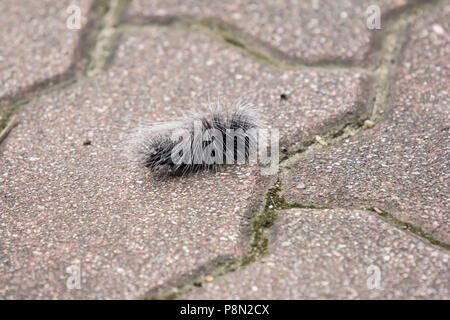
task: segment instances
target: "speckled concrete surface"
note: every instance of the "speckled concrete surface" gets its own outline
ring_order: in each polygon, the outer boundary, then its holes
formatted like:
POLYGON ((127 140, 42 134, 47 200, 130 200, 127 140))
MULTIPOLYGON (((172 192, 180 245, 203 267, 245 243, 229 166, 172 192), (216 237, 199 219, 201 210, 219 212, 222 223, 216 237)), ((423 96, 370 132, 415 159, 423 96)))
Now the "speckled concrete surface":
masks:
POLYGON ((286 194, 289 201, 304 204, 317 204, 358 208, 375 206, 388 212, 405 221, 421 227, 439 240, 450 244, 450 191, 449 186, 450 176, 448 171, 450 156, 449 131, 449 66, 450 42, 448 37, 450 16, 450 6, 448 4, 415 22, 409 33, 409 37, 393 87, 394 93, 384 121, 360 135, 341 144, 308 157, 302 158, 291 172, 286 175, 286 194))
POLYGON ((201 18, 217 18, 234 26, 250 37, 269 46, 273 50, 280 53, 287 58, 298 59, 307 63, 312 63, 320 61, 344 61, 363 65, 371 48, 371 40, 375 33, 367 28, 366 23, 367 17, 366 10, 371 5, 378 5, 384 18, 391 10, 400 8, 408 4, 408 0, 399 0, 393 1, 381 0, 297 1, 273 1, 269 0, 259 1, 235 0, 216 1, 180 0, 132 0, 124 20, 140 22, 164 17, 181 16, 201 18))
POLYGON ((315 134, 334 121, 344 122, 350 112, 354 115, 365 111, 358 100, 363 95, 363 77, 352 73, 280 72, 263 65, 240 52, 200 34, 157 29, 123 34, 112 64, 106 72, 30 104, 19 113, 20 122, 2 145, 0 185, 0 229, 2 241, 0 297, 6 298, 136 298, 153 288, 190 272, 220 257, 241 257, 247 250, 244 231, 248 221, 248 210, 257 208, 264 193, 264 184, 259 179, 259 169, 245 166, 232 168, 218 173, 208 173, 165 180, 158 179, 135 166, 122 152, 127 132, 142 122, 171 119, 207 100, 207 96, 237 98, 247 91, 254 96, 253 101, 273 127, 285 125, 281 130, 283 138, 292 139, 297 135, 315 134), (81 290, 67 290, 65 268, 71 265, 80 265, 82 274, 81 290), (280 93, 289 94, 287 101, 280 102, 280 93), (91 145, 82 145, 87 140, 91 141, 91 145))
POLYGON ((25 93, 28 88, 47 79, 51 79, 68 71, 70 67, 77 59, 75 51, 79 42, 82 29, 86 24, 88 19, 88 12, 93 0, 78 0, 74 1, 64 0, 27 1, 1 0, 0 6, 0 99, 25 93), (72 30, 67 27, 66 22, 70 14, 66 11, 70 4, 78 5, 81 10, 82 19, 80 20, 81 30, 72 30))
POLYGON ((450 299, 449 251, 398 227, 405 222, 418 226, 442 242, 450 243, 448 170, 449 164, 449 37, 450 5, 444 1, 434 1, 440 8, 420 5, 423 10, 406 10, 409 3, 426 2, 413 0, 340 1, 158 1, 132 0, 128 7, 112 1, 104 16, 96 15, 91 0, 71 1, 5 1, 0 3, 0 105, 6 104, 1 117, 18 111, 18 122, 0 144, 0 298, 49 299, 128 299, 173 293, 173 284, 189 283, 179 292, 186 292, 193 280, 200 279, 204 285, 181 298, 259 298, 276 299, 301 298, 450 299), (138 166, 128 152, 132 129, 149 122, 169 120, 204 106, 209 97, 226 103, 243 96, 254 103, 268 127, 280 129, 281 154, 292 156, 277 176, 263 176, 259 166, 238 166, 181 177, 160 177, 138 166), (231 273, 216 264, 224 259, 240 259, 250 253, 252 217, 260 212, 269 188, 280 178, 286 201, 331 206, 335 209, 296 209, 279 212, 279 220, 263 233, 270 236, 268 255, 231 273), (163 20, 175 16, 192 21, 210 17, 225 21, 245 47, 262 51, 248 54, 246 49, 214 40, 219 31, 205 22, 201 29, 213 32, 198 33, 180 25, 166 25, 163 20), (348 140, 331 139, 335 146, 325 146, 314 135, 332 132, 370 117, 374 93, 382 97, 384 89, 391 100, 375 104, 383 111, 382 122, 372 123, 348 140), (371 4, 381 5, 383 23, 391 19, 379 32, 366 29, 366 7, 371 4), (68 4, 80 4, 83 12, 82 31, 66 28, 68 4), (69 289, 70 267, 81 267, 80 289, 69 289), (46 91, 51 82, 70 74, 75 83, 46 91), (424 13, 405 35, 400 19, 424 13), (386 211, 401 220, 384 220, 375 213, 361 209, 371 207, 386 211), (268 51, 280 69, 268 66, 260 54, 268 51), (322 62, 313 67, 285 65, 286 59, 307 63, 322 62), (24 96, 36 98, 14 107, 9 102, 24 96), (198 278, 206 272, 226 274, 216 279, 198 278), (392 51, 392 45, 402 43, 403 35, 407 41, 402 51, 392 51), (81 71, 88 62, 95 72, 72 72, 75 65, 81 71), (314 140, 316 144, 302 154, 296 153, 314 140), (386 73, 392 85, 383 89, 386 73), (378 267, 380 289, 370 287, 377 284, 378 267), (122 25, 113 22, 123 16, 122 25))
POLYGON ((204 283, 202 288, 197 289, 182 297, 190 299, 375 299, 450 299, 449 256, 447 251, 430 245, 396 228, 367 211, 294 209, 280 212, 280 216, 273 229, 273 235, 269 247, 269 254, 260 261, 228 274, 211 283, 204 283))

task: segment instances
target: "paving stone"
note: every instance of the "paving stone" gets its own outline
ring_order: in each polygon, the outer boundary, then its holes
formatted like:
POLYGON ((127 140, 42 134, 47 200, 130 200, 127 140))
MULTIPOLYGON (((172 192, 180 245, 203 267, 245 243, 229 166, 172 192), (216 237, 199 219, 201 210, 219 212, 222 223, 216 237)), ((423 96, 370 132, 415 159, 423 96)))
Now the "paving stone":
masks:
POLYGON ((217 173, 206 172, 181 178, 161 179, 136 166, 123 151, 129 131, 142 123, 171 119, 207 101, 208 95, 233 100, 248 92, 255 104, 273 127, 287 124, 281 131, 284 138, 299 140, 301 136, 316 134, 330 123, 344 121, 365 111, 358 100, 367 95, 362 88, 366 78, 353 73, 327 72, 285 72, 274 70, 248 57, 244 53, 200 34, 156 29, 123 33, 110 67, 107 71, 31 103, 19 112, 19 123, 2 145, 0 184, 0 232, 1 236, 0 273, 0 296, 4 298, 134 298, 223 257, 241 257, 247 250, 246 230, 250 211, 258 207, 268 178, 260 176, 260 168, 247 166, 231 167, 217 173), (69 275, 65 269, 72 265, 81 266, 81 290, 68 290, 66 285, 69 275), (280 101, 280 93, 288 93, 288 99, 280 101))
POLYGON ((344 209, 332 210, 293 209, 286 211, 282 211, 274 227, 268 255, 258 262, 245 266, 210 283, 204 283, 202 288, 197 289, 182 297, 189 299, 448 299, 450 284, 449 254, 444 250, 430 245, 392 226, 370 212, 344 209))
POLYGON ((74 1, 64 0, 26 1, 4 0, 0 2, 0 74, 0 100, 16 96, 22 91, 26 91, 31 87, 48 79, 52 79, 67 72, 78 57, 77 49, 82 31, 88 20, 88 12, 93 0, 80 0, 74 1), (66 10, 71 4, 79 6, 81 12, 80 29, 68 29, 66 22, 70 14, 66 10))
POLYGON ((320 61, 342 61, 363 64, 371 49, 371 40, 375 32, 367 28, 366 21, 368 17, 366 11, 369 6, 376 5, 380 8, 382 19, 391 11, 402 7, 413 1, 403 0, 390 1, 383 0, 295 1, 275 1, 267 0, 259 1, 237 0, 213 1, 185 0, 133 0, 125 17, 126 20, 137 22, 157 20, 175 16, 181 16, 201 18, 216 18, 233 25, 242 31, 244 37, 267 45, 275 52, 288 59, 298 59, 307 63, 312 63, 320 61))
POLYGON ((450 243, 450 211, 449 166, 450 154, 449 131, 449 66, 450 42, 447 35, 450 29, 450 5, 447 4, 414 23, 394 82, 392 99, 383 121, 365 132, 340 144, 301 159, 293 170, 286 175, 285 186, 288 201, 304 204, 316 204, 357 208, 377 207, 384 210, 402 220, 420 227, 442 242, 450 243), (296 188, 299 183, 305 184, 305 188, 296 188))

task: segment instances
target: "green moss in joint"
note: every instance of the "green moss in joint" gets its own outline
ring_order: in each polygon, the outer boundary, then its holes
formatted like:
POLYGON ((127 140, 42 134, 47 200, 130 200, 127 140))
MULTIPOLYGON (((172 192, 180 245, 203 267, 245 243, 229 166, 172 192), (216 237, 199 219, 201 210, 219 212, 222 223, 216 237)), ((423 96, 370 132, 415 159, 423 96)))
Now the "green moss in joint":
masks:
POLYGON ((436 239, 429 233, 425 231, 420 227, 407 222, 405 222, 397 218, 393 215, 379 208, 372 207, 367 209, 373 212, 387 220, 392 223, 404 229, 409 231, 414 234, 429 241, 429 242, 433 244, 441 247, 448 250, 450 249, 450 244, 445 243, 440 241, 436 239))
POLYGON ((16 109, 12 106, 9 106, 5 107, 0 107, 0 132, 7 126, 9 119, 14 113, 16 109))

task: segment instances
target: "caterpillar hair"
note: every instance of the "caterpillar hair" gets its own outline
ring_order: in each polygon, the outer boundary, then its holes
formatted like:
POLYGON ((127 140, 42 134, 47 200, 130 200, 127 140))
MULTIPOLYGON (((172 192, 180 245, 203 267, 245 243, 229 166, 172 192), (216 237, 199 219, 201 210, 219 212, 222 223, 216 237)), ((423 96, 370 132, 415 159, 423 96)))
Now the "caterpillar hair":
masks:
POLYGON ((184 118, 166 122, 153 123, 147 126, 139 128, 139 136, 136 151, 138 163, 154 171, 167 166, 172 173, 179 173, 194 172, 206 169, 217 169, 220 165, 242 163, 246 161, 250 155, 254 153, 256 148, 256 129, 260 127, 260 118, 252 103, 242 100, 238 100, 231 104, 222 104, 218 102, 208 102, 205 112, 195 112, 184 118))

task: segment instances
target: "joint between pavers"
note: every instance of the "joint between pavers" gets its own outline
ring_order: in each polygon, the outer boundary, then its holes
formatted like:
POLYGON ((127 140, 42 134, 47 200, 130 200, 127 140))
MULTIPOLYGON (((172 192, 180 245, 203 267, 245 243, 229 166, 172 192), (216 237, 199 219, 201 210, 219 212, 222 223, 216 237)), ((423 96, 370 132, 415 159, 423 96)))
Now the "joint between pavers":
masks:
POLYGON ((397 70, 399 61, 404 47, 407 42, 407 33, 410 26, 417 18, 431 10, 437 5, 444 2, 444 0, 418 0, 410 3, 404 7, 401 7, 388 13, 384 16, 385 24, 384 30, 376 31, 377 33, 372 38, 369 52, 374 51, 379 51, 380 53, 378 64, 373 70, 373 74, 378 81, 375 86, 375 99, 370 120, 376 123, 382 120, 385 111, 390 99, 390 90, 391 84, 395 77, 395 71, 397 70))
POLYGON ((240 50, 254 59, 270 67, 278 70, 287 71, 291 70, 296 71, 335 71, 374 75, 371 69, 353 66, 351 61, 327 60, 323 60, 309 63, 301 59, 289 57, 289 56, 268 44, 254 37, 247 34, 234 25, 213 17, 201 18, 197 18, 189 16, 172 16, 164 17, 156 16, 154 17, 140 18, 132 17, 122 22, 119 28, 123 32, 131 30, 141 30, 147 28, 167 28, 179 30, 197 31, 232 47, 240 50))
MULTIPOLYGON (((2 107, 0 107, 0 130, 5 129, 9 122, 12 117, 16 116, 18 111, 22 108, 38 100, 44 96, 50 96, 57 93, 65 90, 77 84, 81 80, 74 78, 64 81, 60 82, 49 87, 45 88, 38 92, 33 95, 32 97, 19 99, 13 103, 2 107)), ((6 139, 6 135, 0 139, 0 145, 6 139)), ((17 120, 20 122, 20 119, 17 120)))
MULTIPOLYGON (((84 79, 88 73, 87 70, 94 65, 96 70, 99 69, 96 57, 92 55, 92 48, 96 48, 104 24, 109 26, 102 20, 106 19, 108 12, 113 11, 113 16, 120 15, 120 10, 125 10, 118 4, 110 9, 108 0, 97 0, 92 3, 88 15, 93 15, 81 32, 78 45, 74 50, 73 57, 71 64, 65 72, 43 80, 25 88, 18 93, 11 96, 3 97, 0 101, 0 131, 4 129, 8 123, 10 118, 17 113, 19 109, 40 98, 54 92, 61 91, 84 79), (95 62, 91 61, 95 59, 95 62)), ((117 0, 113 4, 119 1, 121 5, 125 5, 129 1, 117 0)))
POLYGON ((299 209, 330 210, 362 210, 374 213, 375 214, 391 225, 404 232, 406 231, 416 236, 423 241, 428 243, 439 247, 446 250, 450 250, 450 244, 444 242, 437 239, 431 234, 425 231, 420 227, 412 223, 403 221, 394 215, 376 206, 360 207, 362 206, 335 207, 330 205, 316 204, 314 203, 304 204, 296 202, 289 202, 285 199, 282 193, 280 196, 285 204, 282 210, 298 208, 299 209))
MULTIPOLYGON (((102 0, 98 0, 93 2, 89 10, 89 14, 93 14, 93 18, 91 18, 83 29, 77 46, 74 51, 73 60, 68 70, 51 78, 46 79, 22 90, 19 94, 9 97, 5 97, 0 100, 0 131, 4 129, 12 116, 16 114, 21 108, 42 97, 53 93, 62 91, 102 71, 111 55, 112 49, 112 44, 115 39, 115 32, 111 32, 119 22, 120 17, 127 7, 129 0, 116 0, 112 1, 102 0)), ((5 137, 0 140, 1 144, 5 137)))
POLYGON ((291 203, 286 201, 287 204, 284 210, 297 208, 298 209, 328 210, 362 210, 374 213, 385 221, 391 225, 404 232, 407 231, 421 239, 421 240, 446 250, 450 250, 450 244, 444 242, 437 239, 431 234, 425 231, 420 227, 411 223, 403 221, 392 214, 386 211, 374 206, 359 208, 361 207, 335 207, 327 205, 313 204, 303 204, 296 202, 291 203))
MULTIPOLYGON (((437 239, 430 233, 425 231, 420 227, 412 223, 403 221, 394 215, 376 206, 360 206, 336 207, 326 204, 308 203, 308 204, 296 202, 290 202, 284 198, 284 191, 280 181, 280 191, 278 194, 279 202, 283 204, 280 208, 280 210, 293 209, 295 208, 300 209, 314 209, 318 210, 331 209, 340 209, 363 210, 375 213, 378 216, 382 218, 391 225, 403 231, 408 231, 422 240, 433 245, 435 245, 447 250, 450 250, 450 244, 437 239)), ((280 173, 281 177, 285 177, 285 174, 291 169, 293 164, 297 163, 303 156, 309 155, 323 149, 330 147, 332 145, 323 146, 318 143, 311 143, 306 149, 299 151, 289 158, 283 160, 280 164, 280 173)))
POLYGON ((371 206, 364 209, 371 212, 372 212, 381 217, 386 221, 392 225, 394 225, 404 231, 408 231, 423 240, 425 240, 432 244, 440 247, 447 250, 450 250, 450 244, 444 242, 437 239, 431 234, 425 231, 420 227, 411 223, 403 221, 392 214, 378 207, 374 206, 371 206))
POLYGON ((278 211, 296 208, 331 209, 327 206, 305 205, 294 203, 288 203, 283 195, 282 178, 284 170, 287 170, 295 157, 295 162, 298 156, 302 156, 306 153, 316 152, 320 149, 327 148, 361 132, 364 126, 361 118, 354 121, 344 124, 338 129, 329 130, 303 143, 303 147, 292 154, 288 154, 282 159, 280 159, 280 166, 276 180, 272 186, 266 193, 264 207, 260 213, 253 218, 252 238, 251 236, 249 255, 245 258, 247 261, 244 265, 258 260, 267 253, 268 243, 269 239, 268 235, 278 216, 278 211))
POLYGON ((169 281, 168 283, 158 286, 144 294, 140 299, 147 300, 173 300, 197 288, 202 287, 205 282, 210 282, 219 277, 235 270, 241 265, 240 259, 226 256, 222 257, 219 257, 201 266, 195 270, 187 273, 178 278, 174 281, 169 281))
POLYGON ((98 0, 95 7, 99 13, 100 18, 96 40, 91 48, 89 52, 89 62, 86 69, 85 74, 88 77, 94 76, 104 70, 108 63, 112 55, 114 44, 118 34, 117 29, 122 15, 128 6, 130 0, 113 0, 109 1, 105 0, 98 0))

